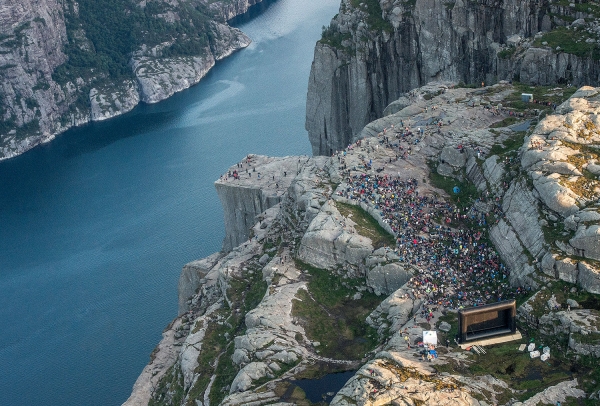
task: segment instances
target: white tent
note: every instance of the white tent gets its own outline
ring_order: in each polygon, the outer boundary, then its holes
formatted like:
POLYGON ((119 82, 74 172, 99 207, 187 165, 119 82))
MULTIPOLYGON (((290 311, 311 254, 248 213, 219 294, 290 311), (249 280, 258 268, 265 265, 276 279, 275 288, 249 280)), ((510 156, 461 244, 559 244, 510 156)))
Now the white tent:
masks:
POLYGON ((437 346, 437 341, 438 343, 437 336, 437 332, 435 331, 423 331, 423 344, 425 345, 432 344, 437 346))

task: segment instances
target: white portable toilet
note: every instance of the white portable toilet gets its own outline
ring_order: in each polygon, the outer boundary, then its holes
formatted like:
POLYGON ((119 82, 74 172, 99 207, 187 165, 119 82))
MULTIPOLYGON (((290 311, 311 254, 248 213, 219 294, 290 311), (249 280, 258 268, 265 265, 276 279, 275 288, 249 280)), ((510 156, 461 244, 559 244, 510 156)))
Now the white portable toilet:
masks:
POLYGON ((433 344, 431 345, 437 346, 437 341, 438 343, 437 336, 437 332, 435 331, 423 331, 423 344, 426 345, 433 344))

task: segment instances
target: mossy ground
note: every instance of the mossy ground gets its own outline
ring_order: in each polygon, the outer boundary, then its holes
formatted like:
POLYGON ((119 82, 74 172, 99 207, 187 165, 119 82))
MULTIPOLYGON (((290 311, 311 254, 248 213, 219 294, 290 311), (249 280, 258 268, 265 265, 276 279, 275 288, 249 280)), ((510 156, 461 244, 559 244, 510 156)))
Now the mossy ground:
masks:
POLYGON ((315 268, 301 262, 297 262, 298 269, 308 270, 309 274, 308 285, 308 292, 302 289, 298 293, 298 300, 293 301, 292 315, 300 319, 308 337, 312 341, 320 341, 320 346, 316 347, 320 355, 335 359, 360 360, 377 345, 377 332, 365 323, 366 317, 372 312, 381 301, 380 297, 368 292, 362 292, 361 299, 352 299, 356 291, 348 285, 357 282, 348 280, 343 284, 340 277, 327 270, 315 268))
POLYGON ((496 155, 501 156, 510 155, 519 149, 523 145, 523 141, 526 134, 526 131, 520 131, 516 132, 503 141, 493 145, 489 152, 489 156, 496 155))
POLYGON ((576 30, 572 28, 569 29, 565 27, 558 27, 546 33, 540 38, 535 41, 534 45, 539 47, 544 46, 543 43, 546 42, 548 46, 558 52, 557 47, 559 47, 560 52, 564 52, 582 57, 589 57, 595 60, 600 59, 600 50, 595 42, 591 43, 586 42, 586 39, 593 38, 586 30, 576 30))
POLYGON ((543 103, 554 103, 558 105, 568 99, 578 89, 575 87, 570 87, 563 85, 541 86, 533 86, 518 82, 513 82, 513 93, 503 100, 503 105, 517 111, 524 111, 534 109, 550 112, 553 111, 552 106, 548 106, 543 103), (532 94, 534 100, 540 101, 540 104, 529 102, 523 102, 521 96, 524 93, 532 94))
POLYGON ((355 229, 360 235, 371 239, 374 248, 376 249, 386 246, 391 247, 395 247, 396 242, 394 236, 389 233, 379 225, 375 219, 359 206, 337 202, 336 201, 336 206, 342 216, 349 218, 356 223, 355 229))
POLYGON ((475 200, 480 197, 480 193, 474 184, 470 182, 458 180, 458 179, 441 175, 437 172, 435 167, 432 162, 430 169, 429 180, 434 187, 444 190, 448 195, 450 201, 462 210, 471 207, 475 200), (453 188, 457 186, 460 190, 460 193, 454 193, 453 188))

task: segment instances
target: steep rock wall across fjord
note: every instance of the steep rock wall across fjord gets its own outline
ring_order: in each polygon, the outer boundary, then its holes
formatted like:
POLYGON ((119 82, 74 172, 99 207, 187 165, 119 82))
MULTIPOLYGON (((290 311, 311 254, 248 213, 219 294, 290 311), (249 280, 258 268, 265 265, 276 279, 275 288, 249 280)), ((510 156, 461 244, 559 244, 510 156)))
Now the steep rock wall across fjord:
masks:
POLYGON ((382 116, 386 106, 406 92, 434 80, 443 80, 478 84, 517 79, 526 83, 543 85, 562 82, 577 85, 595 85, 600 83, 600 49, 595 45, 598 37, 596 11, 579 2, 572 7, 545 1, 451 1, 419 0, 413 1, 371 0, 363 2, 356 0, 343 0, 338 14, 323 32, 322 39, 317 43, 308 86, 306 125, 314 155, 330 155, 355 141, 366 124, 382 116), (560 37, 564 49, 554 47, 560 37))
POLYGON ((250 44, 250 39, 238 29, 227 25, 228 20, 249 10, 258 0, 219 1, 208 4, 187 0, 176 2, 164 0, 138 1, 120 0, 42 1, 38 2, 7 0, 0 7, 0 160, 16 156, 41 143, 49 141, 68 128, 92 121, 104 120, 131 110, 141 101, 148 103, 157 102, 193 85, 203 78, 217 61, 250 44))

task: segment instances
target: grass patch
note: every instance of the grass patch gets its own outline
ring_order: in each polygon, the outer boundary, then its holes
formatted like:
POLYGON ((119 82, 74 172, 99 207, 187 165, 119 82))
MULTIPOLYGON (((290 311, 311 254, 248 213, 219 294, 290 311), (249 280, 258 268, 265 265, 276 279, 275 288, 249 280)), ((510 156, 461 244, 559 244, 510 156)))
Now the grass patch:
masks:
POLYGON ((532 314, 537 317, 540 317, 549 312, 546 305, 547 301, 554 295, 558 303, 565 304, 567 299, 572 299, 578 302, 582 308, 600 310, 600 296, 586 291, 574 284, 560 280, 550 282, 550 285, 547 289, 539 291, 535 299, 529 303, 533 308, 532 314), (571 292, 572 287, 576 289, 576 292, 571 292))
POLYGON ((571 337, 576 341, 583 344, 595 345, 599 345, 600 343, 600 334, 596 333, 597 334, 591 333, 589 334, 571 333, 571 337))
POLYGON ((600 50, 595 43, 588 43, 584 41, 590 37, 590 34, 580 28, 580 30, 568 29, 565 27, 558 27, 555 29, 546 33, 540 38, 534 41, 534 46, 541 47, 543 42, 547 42, 548 46, 556 50, 556 47, 560 47, 560 52, 564 52, 582 57, 589 57, 595 60, 600 59, 600 50))
POLYGON ((453 312, 447 312, 446 314, 439 317, 439 322, 446 322, 450 324, 452 328, 448 332, 444 332, 440 331, 438 333, 441 339, 440 343, 444 344, 447 338, 450 342, 450 343, 454 345, 453 339, 458 335, 458 314, 453 312))
POLYGON ((382 10, 380 4, 378 0, 350 0, 353 7, 358 8, 364 11, 368 14, 366 21, 371 31, 380 32, 385 31, 389 33, 393 32, 393 26, 386 20, 382 16, 382 10), (365 4, 365 8, 360 6, 361 3, 365 4))
POLYGON ((470 208, 476 199, 479 198, 480 194, 475 185, 469 182, 461 181, 457 179, 440 175, 436 170, 432 163, 429 177, 431 184, 435 187, 443 190, 448 194, 451 201, 462 210, 466 208, 470 208), (453 190, 455 186, 459 187, 460 192, 455 194, 453 190))
POLYGON ((363 292, 361 299, 356 300, 352 298, 356 291, 344 285, 339 277, 326 270, 315 268, 297 261, 297 268, 309 270, 308 292, 301 290, 297 293, 298 299, 293 300, 292 315, 300 319, 309 340, 321 342, 317 349, 321 355, 336 359, 359 360, 377 345, 377 332, 364 321, 382 300, 373 293, 363 292))
POLYGON ((148 403, 149 406, 158 406, 166 404, 181 404, 184 396, 184 389, 183 391, 184 380, 183 375, 179 369, 171 366, 160 380, 157 387, 154 391, 152 396, 148 403))
MULTIPOLYGON (((311 402, 307 399, 304 391, 299 387, 292 382, 288 381, 281 381, 283 382, 278 382, 273 391, 284 402, 300 406, 310 406, 315 405, 311 402)), ((324 402, 320 402, 316 404, 316 405, 323 406, 328 404, 324 402)))
MULTIPOLYGON (((199 376, 193 387, 190 390, 188 397, 188 405, 195 405, 195 399, 200 399, 206 390, 212 375, 219 366, 213 364, 224 350, 226 350, 228 343, 224 335, 228 329, 226 325, 213 322, 207 328, 200 353, 198 357, 198 365, 195 371, 199 376)), ((224 363, 232 364, 231 359, 227 360, 219 358, 219 364, 224 363)), ((227 351, 221 356, 224 357, 227 351)), ((228 346, 232 348, 233 344, 228 346)))
POLYGON ((497 57, 501 59, 509 59, 514 55, 516 51, 516 47, 511 47, 504 49, 499 52, 498 51, 497 57))
POLYGON ((590 179, 584 176, 578 176, 574 182, 568 181, 559 182, 564 186, 572 190, 576 194, 585 198, 589 200, 596 200, 598 197, 598 193, 594 190, 598 186, 598 182, 594 179, 590 179))
POLYGON ((210 404, 219 404, 227 394, 223 389, 231 383, 239 370, 232 360, 232 356, 235 349, 232 340, 227 338, 243 334, 245 329, 244 318, 246 313, 256 307, 263 298, 268 285, 262 279, 262 272, 251 268, 241 277, 232 277, 229 281, 230 286, 227 293, 234 309, 240 309, 240 313, 234 313, 225 318, 228 312, 224 309, 217 313, 207 328, 200 353, 198 357, 198 366, 195 371, 199 378, 191 389, 188 398, 188 405, 195 405, 195 400, 200 398, 204 394, 213 374, 217 375, 209 393, 210 404))
POLYGON ((553 112, 552 106, 547 106, 547 103, 554 103, 558 105, 569 98, 578 89, 574 87, 560 86, 553 85, 551 86, 533 86, 518 82, 513 82, 513 93, 504 99, 503 104, 515 110, 522 111, 536 109, 548 112, 553 112), (531 102, 528 103, 521 100, 521 93, 533 94, 533 99, 540 102, 540 104, 531 102))
POLYGON ((553 245, 557 241, 568 243, 569 240, 574 237, 575 231, 565 228, 563 221, 559 221, 553 225, 550 223, 546 226, 541 227, 544 234, 544 239, 548 244, 553 245))
POLYGON ((510 388, 523 392, 516 395, 519 401, 523 401, 546 388, 568 379, 572 376, 568 366, 563 361, 554 355, 546 362, 542 362, 539 358, 532 360, 527 352, 521 352, 517 351, 518 343, 512 342, 494 346, 486 347, 487 355, 472 355, 473 362, 468 367, 469 373, 476 376, 490 374, 496 378, 508 383, 510 388))
POLYGON ((374 248, 377 249, 385 246, 394 247, 396 243, 395 237, 382 228, 373 217, 363 209, 360 206, 336 202, 336 207, 343 216, 349 218, 356 223, 355 229, 360 235, 371 239, 374 248))
MULTIPOLYGON (((526 132, 522 131, 520 132, 516 132, 511 136, 505 140, 500 143, 494 144, 490 150, 489 155, 496 155, 500 156, 518 150, 523 144, 524 139, 526 132)), ((507 120, 508 118, 504 120, 503 121, 507 120)))
POLYGON ((502 120, 491 125, 490 128, 496 128, 507 127, 519 121, 519 118, 513 116, 509 116, 502 120))

